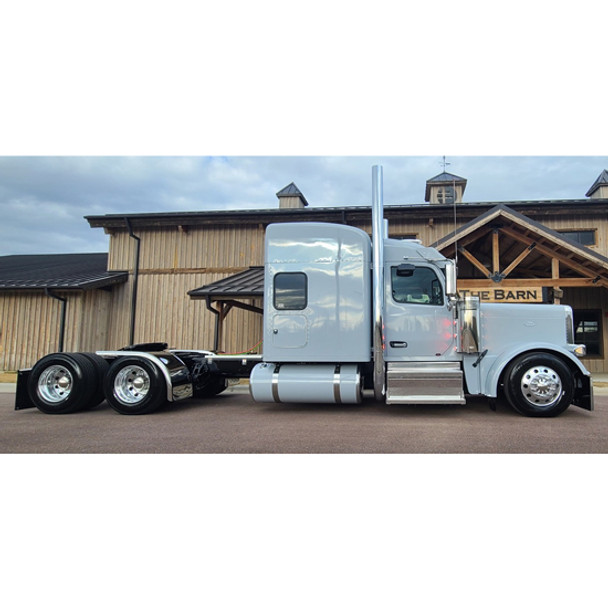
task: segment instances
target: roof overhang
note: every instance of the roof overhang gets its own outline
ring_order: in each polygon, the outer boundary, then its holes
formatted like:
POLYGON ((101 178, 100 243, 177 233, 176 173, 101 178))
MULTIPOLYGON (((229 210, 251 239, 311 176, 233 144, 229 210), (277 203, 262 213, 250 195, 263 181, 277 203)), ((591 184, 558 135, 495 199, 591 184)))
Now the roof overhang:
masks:
POLYGON ((264 294, 264 268, 261 266, 253 266, 246 270, 224 278, 204 286, 192 290, 187 293, 191 299, 197 300, 204 299, 210 301, 247 299, 254 298, 261 298, 264 294))
POLYGON ((106 276, 81 280, 76 279, 46 280, 8 280, 0 283, 0 290, 6 291, 19 290, 36 290, 41 289, 45 290, 78 291, 86 291, 98 289, 106 289, 118 284, 127 282, 128 278, 128 272, 120 272, 110 273, 106 276))

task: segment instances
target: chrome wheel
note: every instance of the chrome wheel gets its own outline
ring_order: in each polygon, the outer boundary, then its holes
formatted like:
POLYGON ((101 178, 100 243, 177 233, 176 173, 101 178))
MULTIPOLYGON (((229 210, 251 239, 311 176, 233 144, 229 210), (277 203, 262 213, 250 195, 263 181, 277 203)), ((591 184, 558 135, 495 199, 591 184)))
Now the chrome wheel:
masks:
POLYGON ((73 376, 67 368, 61 365, 51 365, 45 369, 40 375, 37 382, 37 392, 40 398, 44 401, 51 404, 58 404, 68 399, 72 390, 74 383, 73 376))
POLYGON ((150 376, 145 369, 137 365, 128 365, 120 370, 116 375, 114 382, 114 395, 120 402, 130 405, 137 405, 143 401, 149 393, 151 384, 150 376))
POLYGON ((543 407, 549 407, 556 403, 561 397, 563 392, 561 379, 558 373, 550 367, 546 366, 534 366, 523 373, 521 380, 521 392, 524 398, 532 405, 543 407))

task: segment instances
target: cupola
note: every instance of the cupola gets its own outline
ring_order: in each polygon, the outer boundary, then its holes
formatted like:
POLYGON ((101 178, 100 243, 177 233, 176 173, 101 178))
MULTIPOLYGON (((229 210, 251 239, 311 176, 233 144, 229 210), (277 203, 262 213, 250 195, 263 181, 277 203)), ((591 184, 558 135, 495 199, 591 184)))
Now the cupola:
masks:
POLYGON ((275 194, 279 199, 279 208, 303 208, 309 205, 304 196, 293 182, 275 194))
POLYGON ((466 186, 467 180, 458 176, 444 171, 444 172, 426 181, 425 201, 434 204, 448 204, 461 203, 466 186))
POLYGON ((585 196, 592 198, 608 198, 608 170, 603 170, 602 172, 588 191, 585 196))

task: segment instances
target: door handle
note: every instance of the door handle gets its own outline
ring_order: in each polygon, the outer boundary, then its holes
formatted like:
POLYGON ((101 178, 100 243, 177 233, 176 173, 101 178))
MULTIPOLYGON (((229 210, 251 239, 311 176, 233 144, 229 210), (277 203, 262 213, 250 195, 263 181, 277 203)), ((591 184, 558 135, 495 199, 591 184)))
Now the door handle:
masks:
POLYGON ((392 348, 407 348, 408 345, 407 342, 403 341, 390 341, 389 343, 392 348))

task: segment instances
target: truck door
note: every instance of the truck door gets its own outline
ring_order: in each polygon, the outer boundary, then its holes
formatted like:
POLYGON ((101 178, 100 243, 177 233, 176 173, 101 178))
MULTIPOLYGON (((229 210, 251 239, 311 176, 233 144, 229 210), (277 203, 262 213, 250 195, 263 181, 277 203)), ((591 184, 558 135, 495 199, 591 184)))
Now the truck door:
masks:
POLYGON ((397 361, 415 358, 422 360, 435 360, 440 357, 445 358, 454 353, 455 340, 453 313, 448 308, 443 287, 444 282, 439 270, 433 267, 408 264, 386 266, 385 271, 385 305, 384 328, 386 349, 385 361, 397 361))
POLYGON ((308 286, 307 275, 302 272, 280 272, 274 276, 273 303, 274 312, 270 321, 272 329, 272 345, 279 349, 301 349, 305 347, 308 341, 308 322, 306 314, 306 310, 308 303, 308 286))

